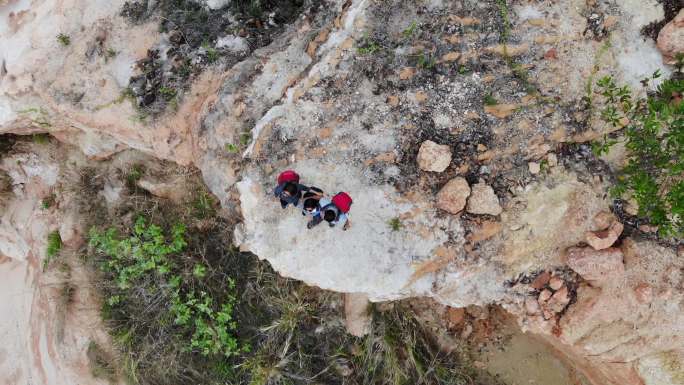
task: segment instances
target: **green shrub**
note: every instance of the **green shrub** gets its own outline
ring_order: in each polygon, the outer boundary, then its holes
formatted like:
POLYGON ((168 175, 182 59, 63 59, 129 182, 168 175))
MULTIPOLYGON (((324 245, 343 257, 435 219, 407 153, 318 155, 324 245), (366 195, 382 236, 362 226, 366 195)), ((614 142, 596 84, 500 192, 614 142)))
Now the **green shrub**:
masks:
POLYGON ((403 31, 402 32, 402 36, 407 39, 408 39, 414 36, 418 29, 418 25, 417 25, 416 21, 414 21, 403 31))
MULTIPOLYGON (((684 92, 684 81, 679 76, 663 81, 660 85, 643 97, 635 97, 628 86, 618 86, 612 77, 608 76, 597 81, 598 90, 606 103, 600 115, 607 122, 620 130, 627 150, 627 164, 618 175, 618 182, 612 191, 616 197, 627 196, 633 198, 639 206, 638 215, 659 228, 659 233, 663 236, 680 236, 684 234, 684 104, 681 99, 684 92)), ((606 136, 603 141, 592 145, 595 153, 600 154, 608 151, 618 140, 606 136)), ((648 85, 650 81, 661 77, 657 71, 650 79, 645 79, 643 84, 648 85)))
POLYGON ((361 43, 357 48, 357 53, 361 55, 372 55, 381 50, 381 46, 377 42, 373 40, 366 34, 363 39, 361 43))
POLYGON ((403 225, 399 217, 395 217, 388 221, 388 225, 391 229, 393 231, 399 231, 403 226, 403 225))
POLYGON ((69 36, 63 33, 59 33, 56 38, 61 45, 66 46, 70 45, 71 41, 69 36))
MULTIPOLYGON (((233 333, 236 327, 232 314, 234 305, 236 300, 234 294, 235 285, 231 278, 226 278, 222 297, 216 297, 204 290, 198 289, 191 276, 186 276, 173 259, 183 253, 187 245, 185 226, 179 223, 171 228, 169 236, 165 235, 161 227, 153 224, 148 225, 142 216, 136 222, 130 233, 122 236, 113 227, 101 232, 93 228, 90 232, 90 245, 104 257, 100 268, 112 279, 115 284, 106 304, 113 309, 126 307, 128 302, 142 290, 153 293, 162 292, 166 301, 161 319, 173 320, 169 331, 177 338, 186 339, 182 347, 184 351, 198 353, 205 356, 212 355, 221 355, 229 357, 239 352, 237 340, 233 333)), ((206 267, 195 264, 194 274, 195 278, 202 278, 206 273, 206 267)))
POLYGON ((484 96, 483 101, 486 106, 493 106, 498 104, 498 102, 491 93, 488 93, 484 96))
POLYGON ((208 218, 214 215, 216 211, 215 208, 216 202, 212 195, 203 190, 200 190, 195 197, 193 204, 194 210, 194 214, 196 218, 203 219, 208 218))

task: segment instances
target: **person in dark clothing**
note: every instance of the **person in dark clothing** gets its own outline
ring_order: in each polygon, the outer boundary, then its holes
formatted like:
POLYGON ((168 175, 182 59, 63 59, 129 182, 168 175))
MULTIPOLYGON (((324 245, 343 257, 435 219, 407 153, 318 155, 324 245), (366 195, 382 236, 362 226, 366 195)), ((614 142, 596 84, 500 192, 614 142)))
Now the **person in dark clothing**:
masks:
POLYGON ((297 206, 304 192, 308 191, 308 187, 305 186, 293 181, 287 181, 277 186, 274 192, 275 196, 280 199, 281 207, 284 209, 290 204, 297 206))

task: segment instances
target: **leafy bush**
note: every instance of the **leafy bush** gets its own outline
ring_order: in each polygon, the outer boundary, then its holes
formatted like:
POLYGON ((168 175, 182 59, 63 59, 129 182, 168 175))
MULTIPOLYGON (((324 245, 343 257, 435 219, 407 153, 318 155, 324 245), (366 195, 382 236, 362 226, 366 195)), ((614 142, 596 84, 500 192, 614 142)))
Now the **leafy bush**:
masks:
POLYGON ((132 357, 139 353, 138 348, 146 346, 154 336, 144 335, 138 322, 151 323, 150 327, 160 333, 156 338, 173 346, 159 349, 177 350, 175 354, 198 354, 202 356, 216 356, 231 357, 241 351, 234 333, 237 326, 233 318, 233 309, 236 301, 234 281, 229 277, 222 277, 222 284, 216 284, 212 278, 212 288, 206 287, 201 280, 207 273, 207 268, 195 262, 191 270, 184 265, 190 263, 186 260, 186 227, 181 224, 173 225, 167 235, 160 226, 146 223, 145 218, 139 217, 128 234, 120 235, 114 227, 103 231, 90 229, 90 245, 100 257, 100 268, 112 284, 106 287, 107 297, 104 310, 106 315, 124 325, 118 333, 119 342, 129 347, 132 357), (152 308, 155 313, 133 315, 128 312, 134 309, 140 309, 143 303, 152 308), (138 316, 148 316, 144 321, 135 318, 138 316))
MULTIPOLYGON (((622 129, 623 137, 627 151, 627 164, 618 176, 618 182, 613 191, 616 197, 627 195, 635 200, 639 207, 638 215, 658 227, 662 236, 681 236, 684 232, 684 104, 681 99, 684 94, 684 81, 678 76, 664 81, 644 97, 635 97, 628 86, 618 86, 612 77, 608 76, 597 81, 598 88, 606 103, 601 114, 602 118, 616 128, 622 129)), ((605 136, 603 142, 592 145, 595 153, 602 154, 619 141, 605 136)), ((657 71, 651 78, 643 81, 643 85, 648 85, 650 81, 661 77, 657 71)))

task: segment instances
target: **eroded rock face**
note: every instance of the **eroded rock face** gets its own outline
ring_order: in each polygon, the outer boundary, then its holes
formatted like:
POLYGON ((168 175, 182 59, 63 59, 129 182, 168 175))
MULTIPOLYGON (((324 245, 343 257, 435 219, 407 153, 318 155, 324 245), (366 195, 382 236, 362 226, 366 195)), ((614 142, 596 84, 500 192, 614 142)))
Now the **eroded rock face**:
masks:
POLYGON ((585 279, 598 285, 614 279, 617 279, 623 276, 624 272, 623 255, 621 250, 616 248, 611 248, 599 251, 592 248, 584 247, 586 248, 573 248, 568 250, 567 261, 568 266, 578 273, 585 279))
MULTIPOLYGON (((99 313, 99 304, 88 282, 89 274, 82 265, 72 267, 69 273, 74 283, 70 292, 71 297, 65 304, 63 275, 44 271, 48 232, 57 231, 62 235, 64 248, 74 251, 83 243, 82 217, 74 210, 65 210, 71 197, 66 194, 58 198, 59 209, 56 203, 46 209, 41 202, 58 183, 75 184, 75 180, 66 178, 63 164, 55 153, 53 145, 32 145, 3 158, 0 167, 11 175, 14 191, 0 217, 0 274, 4 286, 0 293, 0 338, 3 342, 0 348, 0 382, 10 384, 40 383, 54 385, 73 383, 88 385, 105 385, 107 381, 93 377, 85 352, 92 340, 106 346, 110 343, 99 313)), ((79 159, 82 155, 75 153, 72 159, 79 159)))
MULTIPOLYGON (((644 378, 661 378, 669 352, 682 352, 679 264, 668 251, 648 243, 625 243, 618 249, 575 251, 568 265, 585 280, 555 273, 565 266, 564 251, 585 241, 588 231, 599 231, 593 217, 609 208, 604 185, 585 170, 581 153, 565 155, 555 147, 560 143, 588 141, 603 137, 605 127, 595 116, 534 102, 521 84, 513 88, 504 52, 532 65, 529 75, 540 94, 565 106, 575 105, 586 93, 587 75, 597 78, 610 72, 633 86, 663 63, 653 43, 639 37, 640 28, 663 15, 653 1, 626 0, 614 6, 581 0, 517 3, 510 8, 512 45, 506 47, 491 40, 491 31, 500 29, 499 9, 487 2, 432 2, 419 14, 411 2, 379 5, 368 1, 327 1, 322 12, 298 19, 270 44, 230 67, 214 66, 196 78, 175 111, 142 122, 129 102, 117 102, 135 71, 134 63, 172 37, 160 34, 154 22, 131 27, 118 14, 123 1, 101 2, 40 0, 0 2, 0 132, 30 133, 48 131, 58 139, 78 146, 91 159, 102 159, 128 148, 201 169, 203 179, 225 208, 239 210, 244 220, 236 233, 236 243, 270 262, 281 273, 323 288, 368 296, 373 301, 426 295, 453 307, 500 302, 512 309, 526 328, 547 336, 600 370, 596 383, 632 384, 637 367, 644 378), (329 193, 346 190, 354 197, 349 231, 322 226, 306 231, 306 220, 293 208, 283 211, 271 195, 277 174, 286 167, 298 170, 305 184, 314 184, 329 193), (434 46, 435 64, 416 61, 423 49, 402 35, 415 19, 445 33, 429 34, 429 45, 434 46), (397 62, 384 62, 382 52, 362 56, 365 35, 387 37, 378 47, 392 47, 397 62), (548 274, 523 296, 508 287, 512 279, 541 270, 548 274), (86 56, 95 40, 118 52, 110 61, 86 56), (473 186, 464 218, 446 214, 463 211, 464 177, 483 180, 473 186), (458 181, 458 192, 435 193, 452 178, 458 181), (69 34, 72 44, 62 47, 54 37, 59 33, 69 34), (496 104, 484 106, 482 101, 491 89, 496 104), (595 264, 597 254, 607 258, 595 264)), ((16 261, 31 261, 45 232, 43 212, 36 210, 37 199, 15 200, 4 213, 0 236, 0 252, 16 261)), ((42 193, 54 179, 42 161, 35 165, 27 154, 23 167, 6 166, 18 188, 42 193)), ((112 205, 120 199, 122 181, 107 179, 101 197, 112 205)), ((67 225, 79 220, 66 218, 60 232, 75 247, 84 230, 67 225)), ((245 42, 234 35, 217 42, 223 48, 245 53, 245 42)), ((176 193, 174 188, 142 179, 142 187, 166 196, 176 193)), ((225 1, 204 1, 211 10, 222 8, 225 1)), ((13 265, 1 275, 25 274, 13 265)))

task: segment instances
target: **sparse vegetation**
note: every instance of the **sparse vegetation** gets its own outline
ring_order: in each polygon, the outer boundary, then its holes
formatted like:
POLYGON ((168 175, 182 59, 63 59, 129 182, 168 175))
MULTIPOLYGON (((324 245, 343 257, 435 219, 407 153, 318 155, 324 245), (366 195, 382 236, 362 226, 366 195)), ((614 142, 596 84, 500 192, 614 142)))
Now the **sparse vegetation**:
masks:
POLYGON ((493 106, 498 104, 498 102, 491 93, 488 93, 484 95, 483 101, 485 105, 489 106, 493 106))
POLYGON ((216 62, 219 58, 219 53, 215 48, 211 47, 209 43, 205 42, 204 44, 203 42, 202 48, 204 48, 206 57, 209 64, 216 62))
POLYGON ((422 52, 418 57, 417 61, 417 65, 419 68, 426 69, 431 69, 435 66, 436 62, 436 60, 434 56, 429 53, 422 52))
POLYGON ((357 53, 361 55, 371 55, 376 53, 381 50, 381 46, 377 42, 373 40, 366 34, 363 39, 362 43, 357 47, 357 53))
POLYGON ((56 38, 57 40, 61 45, 66 47, 66 46, 70 45, 71 41, 70 36, 67 35, 63 33, 59 33, 56 38))
POLYGON ((62 247, 62 240, 58 231, 53 231, 48 234, 47 240, 46 257, 43 261, 43 269, 46 270, 50 263, 59 253, 62 247))
POLYGON ((511 25, 507 0, 497 0, 497 4, 502 22, 500 37, 500 40, 503 46, 504 54, 504 59, 513 73, 521 82, 525 88, 526 92, 531 95, 538 95, 538 90, 531 80, 528 70, 523 66, 515 61, 508 52, 508 44, 511 33, 511 25))
POLYGON ((239 150, 238 146, 235 146, 237 145, 231 143, 227 143, 225 146, 226 151, 230 153, 237 153, 239 150))
POLYGON ((196 195, 193 203, 194 213, 194 217, 201 219, 205 219, 215 214, 215 208, 216 202, 212 195, 201 189, 196 195))
POLYGON ((101 348, 96 342, 91 340, 87 349, 87 356, 89 361, 91 372, 95 378, 102 378, 113 382, 116 378, 116 369, 113 365, 110 355, 101 348))
MULTIPOLYGON (((617 185, 613 189, 614 196, 633 198, 638 205, 638 215, 659 228, 659 233, 663 236, 682 236, 684 232, 684 106, 682 99, 684 88, 681 72, 677 72, 673 78, 664 81, 644 97, 635 97, 628 86, 618 86, 612 77, 606 76, 597 82, 598 90, 605 103, 600 116, 620 133, 621 137, 604 136, 604 140, 593 145, 595 153, 600 154, 605 153, 620 140, 624 141, 627 151, 627 165, 619 172, 617 185)), ((641 82, 646 86, 662 75, 657 71, 649 78, 641 82)))
POLYGON ((414 21, 409 25, 410 26, 403 31, 402 32, 402 36, 407 39, 411 38, 414 36, 418 29, 418 25, 416 21, 414 21))
POLYGON ((32 140, 34 143, 43 145, 49 143, 49 135, 44 133, 40 133, 38 134, 33 134, 32 136, 32 140))
POLYGON ((131 191, 135 191, 137 188, 137 183, 142 177, 144 172, 143 165, 136 164, 126 171, 125 177, 127 184, 128 189, 131 191))
POLYGON ((403 225, 400 218, 399 217, 395 217, 388 221, 388 225, 392 231, 400 231, 403 226, 403 225))
POLYGON ((45 210, 49 209, 49 208, 53 207, 56 202, 56 196, 53 192, 46 197, 41 200, 41 208, 45 210))

